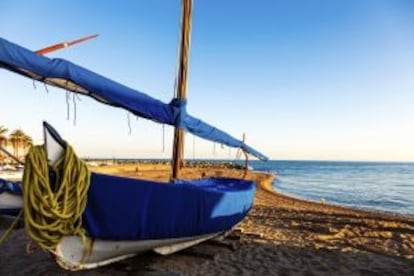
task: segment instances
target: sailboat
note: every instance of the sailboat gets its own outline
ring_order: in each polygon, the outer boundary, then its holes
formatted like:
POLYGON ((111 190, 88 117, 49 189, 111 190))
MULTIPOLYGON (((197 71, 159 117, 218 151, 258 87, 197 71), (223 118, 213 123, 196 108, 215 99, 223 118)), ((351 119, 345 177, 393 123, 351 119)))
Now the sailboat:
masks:
MULTIPOLYGON (((165 103, 139 91, 125 86, 63 59, 49 59, 4 39, 0 37, 0 66, 28 78, 75 93, 91 97, 104 104, 124 109, 140 117, 175 127, 172 180, 166 183, 94 173, 90 173, 90 182, 87 191, 87 199, 80 218, 82 229, 90 243, 85 242, 84 236, 74 235, 63 235, 53 247, 48 249, 63 268, 72 270, 89 269, 115 262, 145 251, 152 250, 160 254, 170 254, 214 237, 229 230, 246 216, 253 204, 255 189, 254 181, 219 177, 191 180, 179 180, 182 158, 183 130, 205 139, 241 149, 246 153, 263 160, 268 160, 265 155, 223 131, 189 114, 186 110, 185 94, 191 14, 191 0, 183 0, 180 57, 177 97, 169 103, 165 103)), ((59 190, 62 184, 52 167, 68 153, 70 146, 50 124, 43 122, 45 141, 44 148, 48 165, 49 188, 59 190)), ((24 187, 25 209, 31 208, 30 204, 37 204, 35 197, 30 199, 27 189, 33 184, 25 170, 25 180, 31 184, 24 187)), ((37 211, 32 208, 30 212, 25 212, 25 223, 30 223, 27 218, 28 214, 37 211)))

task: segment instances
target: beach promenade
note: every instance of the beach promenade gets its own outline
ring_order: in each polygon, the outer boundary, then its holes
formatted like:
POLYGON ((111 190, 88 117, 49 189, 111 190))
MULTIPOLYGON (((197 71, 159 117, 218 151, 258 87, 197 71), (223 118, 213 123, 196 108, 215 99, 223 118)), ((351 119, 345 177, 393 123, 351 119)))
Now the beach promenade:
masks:
MULTIPOLYGON (((224 237, 207 242, 169 256, 161 256, 151 253, 138 256, 96 270, 74 273, 81 275, 414 275, 414 217, 363 211, 333 206, 325 203, 315 203, 293 198, 279 193, 272 188, 272 181, 274 176, 261 173, 249 172, 248 177, 256 181, 257 191, 254 205, 246 219, 224 237)), ((61 270, 49 255, 39 249, 30 254, 26 252, 27 237, 22 229, 16 229, 0 248, 0 275, 72 275, 73 273, 61 270)), ((134 177, 161 180, 168 180, 170 173, 169 164, 131 163, 91 167, 96 171, 134 177)), ((192 166, 183 170, 183 178, 195 178, 215 176, 241 177, 245 171, 222 166, 192 166)), ((2 230, 7 221, 2 220, 2 230)))

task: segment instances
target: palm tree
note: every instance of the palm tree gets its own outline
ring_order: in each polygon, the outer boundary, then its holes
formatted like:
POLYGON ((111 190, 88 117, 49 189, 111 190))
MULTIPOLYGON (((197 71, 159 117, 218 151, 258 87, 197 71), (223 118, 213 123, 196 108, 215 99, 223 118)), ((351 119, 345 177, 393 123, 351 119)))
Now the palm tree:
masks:
POLYGON ((26 152, 33 146, 33 140, 29 135, 25 134, 24 134, 23 141, 22 140, 23 148, 26 152))
POLYGON ((5 134, 7 133, 8 129, 3 126, 0 125, 0 146, 7 145, 7 136, 5 134))
MULTIPOLYGON (((7 145, 8 140, 6 135, 5 134, 7 133, 8 129, 3 126, 0 125, 0 146, 4 146, 7 145)), ((4 157, 0 152, 0 160, 3 161, 4 157)))
POLYGON ((24 146, 23 145, 24 137, 27 135, 20 129, 16 129, 9 135, 9 139, 8 139, 11 144, 13 148, 14 155, 18 158, 19 158, 19 149, 24 146))

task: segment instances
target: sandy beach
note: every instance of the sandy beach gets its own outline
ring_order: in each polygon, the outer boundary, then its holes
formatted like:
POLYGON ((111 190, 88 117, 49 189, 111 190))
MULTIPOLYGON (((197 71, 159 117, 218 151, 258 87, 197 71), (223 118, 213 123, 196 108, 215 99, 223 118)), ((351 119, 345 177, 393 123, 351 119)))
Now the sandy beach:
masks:
MULTIPOLYGON (((293 198, 279 193, 272 188, 273 176, 259 173, 250 172, 248 177, 256 182, 257 190, 254 206, 245 220, 224 236, 204 243, 169 256, 160 256, 150 253, 134 257, 99 269, 74 273, 65 271, 59 268, 48 254, 38 249, 30 254, 26 252, 26 245, 29 239, 22 228, 14 230, 7 240, 0 248, 0 275, 67 275, 71 274, 90 275, 278 275, 414 275, 414 217, 375 212, 369 212, 334 206, 324 203, 316 203, 293 198)), ((137 177, 160 180, 168 180, 171 168, 165 164, 132 164, 114 165, 92 167, 92 170, 132 177, 137 177)), ((241 170, 218 167, 206 167, 184 168, 182 178, 198 178, 204 176, 221 176, 240 177, 245 173, 241 170)), ((0 219, 0 232, 3 232, 10 220, 0 219)))

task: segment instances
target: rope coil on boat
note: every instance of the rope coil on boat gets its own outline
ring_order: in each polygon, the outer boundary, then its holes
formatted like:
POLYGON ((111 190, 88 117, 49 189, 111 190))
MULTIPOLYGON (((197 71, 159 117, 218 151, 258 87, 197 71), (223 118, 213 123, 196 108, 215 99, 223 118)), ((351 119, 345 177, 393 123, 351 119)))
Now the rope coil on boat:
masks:
POLYGON ((47 250, 54 251, 63 236, 76 235, 81 237, 84 244, 87 248, 88 242, 86 232, 82 227, 82 215, 87 203, 87 194, 90 184, 90 178, 91 174, 84 162, 76 156, 72 148, 68 144, 65 153, 61 157, 53 166, 48 166, 46 151, 43 146, 36 146, 31 149, 26 157, 25 167, 23 179, 24 213, 25 224, 27 233, 42 249, 47 250), (55 173, 56 177, 55 183, 51 185, 49 177, 49 168, 55 173))

